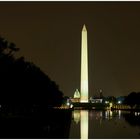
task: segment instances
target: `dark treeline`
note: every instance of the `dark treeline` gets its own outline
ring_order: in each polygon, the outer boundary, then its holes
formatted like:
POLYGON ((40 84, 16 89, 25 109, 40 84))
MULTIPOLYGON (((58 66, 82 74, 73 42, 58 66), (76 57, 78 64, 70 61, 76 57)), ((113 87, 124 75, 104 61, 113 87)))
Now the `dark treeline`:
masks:
POLYGON ((46 107, 59 106, 61 105, 63 99, 63 95, 54 81, 51 81, 49 77, 41 71, 39 67, 38 67, 32 63, 27 61, 25 61, 24 57, 16 58, 15 59, 14 55, 19 49, 12 43, 10 43, 6 40, 0 37, 0 104, 4 105, 15 106, 26 106, 41 105, 46 107))
POLYGON ((20 50, 12 43, 10 43, 6 40, 0 37, 0 122, 1 124, 0 129, 1 133, 0 138, 68 138, 69 134, 70 125, 71 117, 71 112, 62 110, 52 109, 52 107, 60 106, 63 101, 63 93, 59 89, 57 84, 53 81, 34 64, 25 60, 24 57, 17 58, 13 55, 20 50))
POLYGON ((135 105, 135 108, 140 106, 140 92, 130 92, 132 93, 128 94, 129 95, 125 97, 124 104, 128 104, 129 105, 133 108, 135 105))

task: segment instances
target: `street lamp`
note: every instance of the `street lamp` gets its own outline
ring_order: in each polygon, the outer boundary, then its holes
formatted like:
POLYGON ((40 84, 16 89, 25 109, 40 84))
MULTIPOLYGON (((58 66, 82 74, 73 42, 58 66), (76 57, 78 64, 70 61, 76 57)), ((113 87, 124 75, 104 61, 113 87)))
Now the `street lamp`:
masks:
POLYGON ((118 104, 121 104, 121 101, 118 101, 118 104))

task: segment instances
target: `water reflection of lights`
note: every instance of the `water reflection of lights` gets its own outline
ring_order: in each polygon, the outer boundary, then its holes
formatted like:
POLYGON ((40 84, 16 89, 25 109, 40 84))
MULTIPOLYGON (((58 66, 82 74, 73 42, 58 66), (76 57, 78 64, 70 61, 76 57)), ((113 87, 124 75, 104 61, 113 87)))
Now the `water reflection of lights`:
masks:
POLYGON ((80 121, 80 110, 74 110, 73 112, 73 116, 74 120, 76 123, 77 125, 80 121))
POLYGON ((103 115, 103 112, 100 112, 100 117, 104 116, 103 115))
POLYGON ((102 112, 96 112, 96 119, 98 120, 102 118, 103 114, 102 112))
POLYGON ((111 110, 110 112, 110 116, 112 119, 112 114, 113 114, 111 110))
MULTIPOLYGON (((94 110, 88 112, 88 110, 74 110, 73 113, 74 122, 76 122, 76 124, 80 122, 80 135, 81 137, 79 138, 84 139, 88 139, 88 116, 89 118, 89 119, 93 119, 93 120, 95 119, 99 121, 100 125, 102 125, 102 120, 105 120, 103 119, 105 116, 105 119, 110 120, 111 120, 115 117, 116 119, 116 116, 119 120, 121 118, 122 114, 121 110, 117 110, 111 111, 112 110, 100 111, 92 111, 94 110)), ((135 116, 136 116, 140 115, 140 112, 135 112, 135 116)))
POLYGON ((114 111, 109 110, 105 111, 105 119, 108 119, 109 120, 113 118, 113 116, 118 114, 118 117, 120 120, 121 116, 121 110, 116 110, 114 111))
POLYGON ((140 112, 135 112, 135 116, 139 116, 140 114, 140 112))
POLYGON ((81 139, 88 139, 88 110, 81 110, 81 139))
POLYGON ((89 117, 92 118, 93 116, 93 112, 91 110, 89 113, 89 117))
POLYGON ((121 117, 121 110, 119 110, 118 112, 119 120, 121 117))
MULTIPOLYGON (((95 121, 96 118, 96 123, 97 121, 98 125, 102 125, 100 127, 105 124, 103 123, 105 120, 111 122, 113 122, 115 118, 116 121, 117 120, 121 118, 122 117, 122 113, 125 111, 118 110, 110 111, 112 110, 101 111, 91 110, 93 111, 83 110, 74 110, 73 113, 74 122, 77 124, 78 124, 78 127, 80 124, 80 139, 88 139, 88 128, 89 130, 88 121, 89 121, 88 119, 89 117, 90 121, 95 121)), ((140 116, 140 112, 135 112, 135 116, 139 116, 138 115, 140 116)), ((127 111, 127 113, 131 113, 129 112, 127 111)))
POLYGON ((105 110, 105 118, 108 119, 112 119, 113 114, 111 110, 107 110, 106 112, 105 110))

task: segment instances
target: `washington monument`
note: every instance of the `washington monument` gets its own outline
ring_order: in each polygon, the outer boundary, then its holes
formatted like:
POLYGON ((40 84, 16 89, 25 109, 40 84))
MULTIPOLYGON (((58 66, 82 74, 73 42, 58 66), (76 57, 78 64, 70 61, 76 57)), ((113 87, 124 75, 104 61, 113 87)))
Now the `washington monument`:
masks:
MULTIPOLYGON (((81 97, 80 102, 85 103, 89 102, 88 101, 88 55, 87 40, 87 32, 86 27, 84 24, 82 31, 81 49, 81 92, 80 90, 81 94, 81 97)), ((88 111, 82 111, 81 109, 81 139, 88 139, 88 111)))
POLYGON ((85 24, 84 25, 82 30, 82 34, 81 47, 81 92, 80 90, 81 94, 81 97, 80 102, 88 102, 88 55, 87 40, 87 30, 85 24))

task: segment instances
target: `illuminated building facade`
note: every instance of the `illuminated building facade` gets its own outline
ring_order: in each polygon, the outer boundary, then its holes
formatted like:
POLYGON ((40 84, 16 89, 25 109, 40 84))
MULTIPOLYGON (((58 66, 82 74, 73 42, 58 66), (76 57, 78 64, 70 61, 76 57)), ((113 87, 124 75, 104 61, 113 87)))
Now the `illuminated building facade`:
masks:
POLYGON ((76 102, 80 102, 80 98, 81 96, 79 91, 78 90, 77 88, 76 91, 74 93, 74 98, 71 98, 71 100, 73 103, 76 102))

